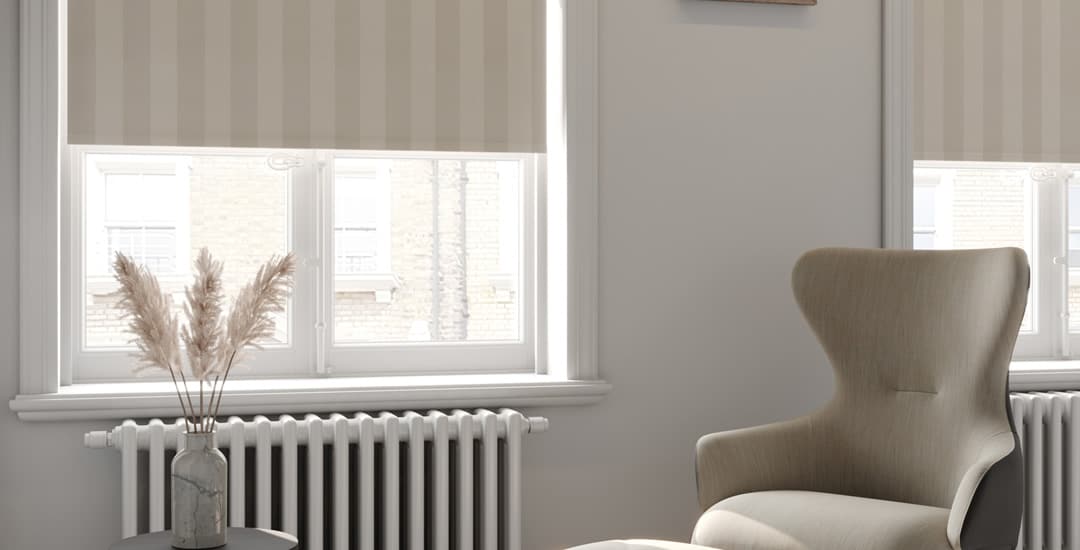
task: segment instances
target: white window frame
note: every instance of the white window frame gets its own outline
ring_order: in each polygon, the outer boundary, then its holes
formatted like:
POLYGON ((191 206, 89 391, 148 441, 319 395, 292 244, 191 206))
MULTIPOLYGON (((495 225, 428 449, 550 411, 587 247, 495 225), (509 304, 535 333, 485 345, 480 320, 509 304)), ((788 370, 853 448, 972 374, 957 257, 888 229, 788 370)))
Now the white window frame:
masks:
MULTIPOLYGON (((96 177, 91 156, 123 156, 132 160, 109 163, 103 172, 128 173, 141 170, 179 174, 183 179, 183 187, 188 191, 191 159, 174 148, 69 145, 61 158, 69 168, 61 183, 60 230, 65 237, 61 245, 62 265, 68 266, 61 302, 61 311, 70 311, 66 330, 62 329, 59 336, 61 351, 60 374, 71 386, 103 383, 131 382, 132 349, 123 347, 91 347, 86 346, 84 325, 87 293, 96 288, 115 289, 111 275, 88 274, 85 240, 87 186, 96 182, 84 180, 83 173, 96 177)), ((279 378, 293 375, 309 367, 314 345, 310 338, 299 337, 298 331, 314 325, 313 312, 296 305, 311 301, 310 275, 302 269, 296 275, 297 286, 289 305, 290 314, 283 332, 289 345, 267 345, 261 350, 250 350, 250 358, 237 372, 239 378, 279 378), (257 369, 250 368, 249 364, 257 364, 257 369)), ((286 221, 289 248, 301 257, 313 255, 313 238, 302 228, 314 226, 314 202, 304 193, 293 193, 295 178, 313 178, 314 171, 309 164, 285 171, 287 200, 290 206, 286 221)), ((158 279, 182 289, 190 284, 190 219, 184 219, 181 229, 186 236, 178 241, 178 272, 158 279)), ((199 156, 249 157, 273 159, 283 156, 283 151, 242 148, 198 148, 199 156)), ((143 381, 170 380, 166 374, 148 371, 138 378, 143 381)), ((173 303, 182 303, 185 294, 181 290, 172 294, 173 303)), ((190 207, 183 201, 178 207, 187 215, 190 207)))
MULTIPOLYGON (((888 248, 911 249, 913 236, 913 171, 914 25, 914 4, 908 0, 883 0, 883 72, 882 79, 883 99, 882 246, 888 248)), ((1067 336, 1067 323, 1052 321, 1047 325, 1047 315, 1059 314, 1066 307, 1067 273, 1065 266, 1056 264, 1054 258, 1062 255, 1066 241, 1065 233, 1039 234, 1039 250, 1031 260, 1033 267, 1033 287, 1038 285, 1043 293, 1052 292, 1060 297, 1054 309, 1045 308, 1037 315, 1042 326, 1064 326, 1064 330, 1044 331, 1045 342, 1038 343, 1033 350, 1022 339, 1018 344, 1010 371, 1010 388, 1015 391, 1080 389, 1080 360, 1074 358, 1068 350, 1080 350, 1080 341, 1067 336), (1047 349, 1051 350, 1050 357, 1045 357, 1047 349)), ((1036 189, 1038 211, 1056 216, 1065 216, 1065 188, 1059 185, 1049 186, 1038 185, 1036 189)), ((1065 227, 1061 218, 1052 223, 1036 222, 1035 228, 1065 227)))
MULTIPOLYGON (((335 325, 333 317, 335 293, 339 287, 342 276, 336 273, 332 263, 325 266, 324 288, 334 289, 330 292, 318 292, 323 303, 320 317, 327 328, 319 337, 327 349, 318 353, 316 372, 326 374, 358 373, 390 376, 397 373, 437 375, 449 371, 468 374, 495 372, 520 374, 536 372, 535 351, 542 336, 534 320, 543 315, 542 308, 525 307, 537 305, 533 288, 537 267, 533 245, 537 241, 533 229, 537 224, 533 214, 536 210, 537 183, 536 155, 504 153, 421 153, 412 152, 340 151, 319 162, 326 174, 321 180, 328 187, 336 183, 335 160, 372 159, 387 161, 396 159, 498 161, 504 160, 517 161, 521 171, 519 178, 523 200, 518 204, 522 228, 519 247, 522 252, 518 269, 525 292, 518 304, 519 340, 515 342, 440 342, 399 344, 391 343, 339 343, 334 335, 335 325)), ((334 212, 334 192, 324 192, 323 212, 334 212)), ((335 261, 332 239, 325 239, 321 256, 335 261)), ((331 215, 321 222, 327 235, 332 235, 336 224, 331 215)))
MULTIPOLYGON (((597 360, 598 139, 597 102, 598 83, 597 44, 598 0, 548 0, 548 145, 545 165, 536 167, 545 188, 541 207, 545 214, 537 227, 537 256, 544 268, 537 272, 536 300, 546 304, 544 317, 537 320, 537 331, 545 336, 535 342, 535 369, 532 373, 490 375, 351 377, 231 381, 221 409, 223 414, 266 414, 289 411, 324 412, 387 408, 589 404, 602 398, 611 388, 600 378, 597 360)), ((19 394, 8 404, 23 420, 41 420, 140 417, 177 414, 175 396, 166 382, 73 384, 69 372, 62 372, 61 297, 71 270, 62 271, 62 250, 70 249, 69 235, 61 231, 61 173, 72 168, 60 153, 66 123, 60 115, 66 92, 60 70, 64 65, 66 0, 20 0, 20 335, 19 394)))

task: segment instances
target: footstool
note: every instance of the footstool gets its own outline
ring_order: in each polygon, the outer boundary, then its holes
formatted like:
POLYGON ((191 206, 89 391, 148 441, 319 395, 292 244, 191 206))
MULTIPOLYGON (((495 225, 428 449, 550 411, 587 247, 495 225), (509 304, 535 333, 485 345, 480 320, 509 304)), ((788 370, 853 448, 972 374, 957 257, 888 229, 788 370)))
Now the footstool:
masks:
POLYGON ((588 544, 576 547, 568 550, 711 550, 706 547, 688 544, 655 540, 613 540, 588 544))

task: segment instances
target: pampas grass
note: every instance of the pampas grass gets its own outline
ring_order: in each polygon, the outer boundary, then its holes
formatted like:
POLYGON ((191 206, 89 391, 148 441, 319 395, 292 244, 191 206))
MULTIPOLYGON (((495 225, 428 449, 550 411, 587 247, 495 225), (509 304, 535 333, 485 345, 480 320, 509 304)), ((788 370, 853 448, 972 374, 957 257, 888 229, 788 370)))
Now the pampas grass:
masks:
POLYGON ((259 341, 274 334, 273 315, 283 312, 292 286, 295 263, 294 255, 275 256, 259 269, 254 279, 239 291, 226 318, 223 307, 222 263, 213 259, 207 249, 203 248, 194 263, 195 277, 194 284, 186 289, 184 309, 187 324, 181 328, 177 316, 173 314, 170 296, 162 292, 156 277, 146 268, 138 266, 128 256, 118 252, 113 263, 114 274, 120 285, 121 300, 117 305, 129 320, 128 328, 138 349, 136 373, 149 369, 166 370, 172 378, 189 432, 205 432, 214 430, 225 383, 233 366, 243 358, 243 351, 250 347, 260 348, 259 341), (187 378, 187 371, 198 384, 198 409, 194 405, 187 378), (186 354, 187 370, 182 365, 186 354), (181 341, 186 353, 181 354, 181 341))

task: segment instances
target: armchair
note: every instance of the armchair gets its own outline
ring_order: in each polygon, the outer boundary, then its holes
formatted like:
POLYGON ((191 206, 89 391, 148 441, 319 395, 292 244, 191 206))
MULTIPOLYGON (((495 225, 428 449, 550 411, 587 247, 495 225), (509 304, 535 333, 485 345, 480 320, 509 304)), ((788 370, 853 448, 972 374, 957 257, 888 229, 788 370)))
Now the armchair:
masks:
POLYGON ((992 550, 1015 547, 1023 508, 1023 464, 1007 398, 1008 367, 1026 303, 1030 275, 1024 251, 1012 248, 987 250, 923 251, 824 249, 808 252, 797 262, 792 278, 795 299, 834 367, 836 395, 823 409, 793 421, 706 435, 697 444, 698 496, 704 512, 693 531, 694 544, 729 550, 992 550))

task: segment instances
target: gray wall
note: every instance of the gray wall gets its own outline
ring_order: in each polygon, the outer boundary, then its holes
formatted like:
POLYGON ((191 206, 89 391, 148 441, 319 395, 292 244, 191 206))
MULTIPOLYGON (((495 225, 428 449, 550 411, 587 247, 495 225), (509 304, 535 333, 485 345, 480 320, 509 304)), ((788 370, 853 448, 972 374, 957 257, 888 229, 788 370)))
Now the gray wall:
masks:
MULTIPOLYGON (((525 547, 539 550, 601 537, 628 536, 687 538, 696 515, 692 449, 699 434, 779 419, 811 409, 829 396, 832 380, 823 357, 798 314, 788 286, 788 271, 801 250, 823 245, 875 246, 879 241, 880 105, 880 3, 866 0, 825 0, 813 8, 683 0, 603 0, 601 8, 601 241, 600 350, 603 372, 616 388, 606 400, 593 407, 531 410, 552 419, 552 431, 527 439, 525 547)), ((118 530, 118 456, 81 448, 81 433, 110 423, 26 424, 0 409, 0 531, 10 549, 104 548, 118 530)), ((17 0, 0 0, 0 397, 7 400, 17 392, 17 0)))

